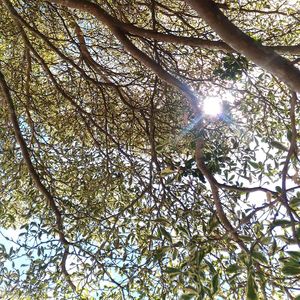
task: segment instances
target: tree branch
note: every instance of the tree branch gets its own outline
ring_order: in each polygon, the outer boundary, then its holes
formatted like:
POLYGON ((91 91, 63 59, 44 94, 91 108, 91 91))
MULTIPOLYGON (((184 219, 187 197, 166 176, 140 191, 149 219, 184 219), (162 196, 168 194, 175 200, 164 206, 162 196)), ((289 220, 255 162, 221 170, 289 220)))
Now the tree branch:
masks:
MULTIPOLYGON (((158 41, 177 44, 214 50, 221 50, 225 52, 232 53, 237 51, 223 41, 219 40, 210 40, 193 37, 179 36, 172 34, 163 33, 147 29, 137 27, 131 24, 120 23, 121 28, 130 34, 135 36, 153 39, 158 41)), ((273 46, 263 46, 266 48, 275 51, 279 54, 294 55, 300 55, 300 45, 292 45, 288 46, 278 45, 273 46)))
POLYGON ((290 103, 290 113, 291 133, 292 131, 290 145, 282 171, 282 194, 283 204, 285 205, 286 209, 291 221, 293 236, 299 247, 300 247, 300 241, 297 235, 294 216, 288 202, 287 193, 286 182, 289 166, 290 161, 295 152, 297 148, 297 132, 296 127, 295 110, 297 101, 297 97, 296 93, 292 93, 292 95, 290 103))
POLYGON ((111 16, 97 4, 84 0, 51 0, 47 2, 55 3, 66 7, 78 9, 84 11, 93 15, 101 22, 107 26, 115 37, 121 42, 125 50, 129 53, 142 64, 150 69, 162 79, 162 80, 178 89, 182 94, 186 96, 192 109, 196 112, 200 111, 199 105, 199 101, 196 94, 192 90, 188 85, 182 82, 171 74, 161 67, 161 65, 151 58, 146 54, 137 48, 128 38, 123 30, 117 25, 121 23, 111 16))
MULTIPOLYGON (((8 109, 9 117, 11 124, 12 122, 15 137, 17 141, 20 146, 22 154, 24 159, 30 175, 37 188, 46 199, 48 204, 52 210, 55 216, 56 221, 55 224, 56 230, 58 233, 60 242, 65 248, 65 249, 61 263, 61 268, 64 275, 68 283, 71 287, 73 291, 76 291, 76 287, 72 281, 68 272, 66 268, 66 264, 67 258, 69 254, 69 248, 70 242, 66 238, 64 231, 64 228, 62 215, 57 205, 53 195, 49 192, 45 185, 43 184, 39 175, 35 169, 31 160, 30 154, 25 141, 22 135, 15 109, 12 97, 11 96, 9 88, 5 79, 4 74, 0 71, 0 87, 6 104, 8 109)), ((25 43, 28 42, 27 38, 18 20, 15 19, 16 25, 20 28, 23 39, 25 39, 25 43)), ((8 0, 3 0, 4 3, 9 11, 12 7, 8 0)))
POLYGON ((80 73, 82 77, 88 81, 90 81, 97 85, 101 85, 103 86, 105 85, 112 86, 117 84, 106 82, 99 82, 96 80, 88 76, 84 70, 79 66, 70 58, 61 51, 52 43, 50 41, 47 36, 46 36, 34 27, 30 26, 28 22, 27 22, 22 18, 8 0, 3 0, 12 17, 17 21, 20 26, 22 25, 29 30, 30 30, 33 35, 39 38, 53 51, 60 57, 67 62, 72 66, 80 73))
MULTIPOLYGON (((141 28, 129 23, 125 23, 118 20, 114 17, 114 25, 121 29, 122 31, 134 36, 152 39, 158 41, 177 44, 180 45, 185 45, 195 47, 199 47, 214 50, 221 50, 225 52, 235 52, 235 50, 223 41, 219 40, 211 40, 192 37, 184 36, 180 36, 169 33, 164 33, 149 29, 141 28)), ((295 55, 300 55, 300 45, 282 46, 284 45, 276 45, 274 46, 265 46, 266 48, 271 49, 275 51, 280 54, 295 55)))
POLYGON ((244 243, 240 238, 238 234, 228 219, 223 209, 223 205, 222 204, 219 196, 218 185, 217 181, 207 168, 204 162, 203 157, 203 151, 202 151, 204 144, 204 140, 200 138, 196 141, 196 148, 195 157, 197 166, 202 173, 207 179, 210 185, 214 202, 216 209, 217 215, 220 221, 226 230, 245 252, 250 252, 244 243))
POLYGON ((259 44, 243 32, 226 17, 212 0, 186 0, 197 12, 202 19, 221 37, 224 42, 225 42, 238 52, 246 56, 250 60, 251 60, 256 64, 277 77, 291 88, 294 92, 300 92, 300 70, 293 66, 292 63, 279 55, 271 49, 263 46, 259 44))
POLYGON ((63 256, 61 263, 61 268, 62 272, 64 275, 66 279, 66 280, 72 289, 74 293, 75 291, 76 293, 76 287, 72 280, 71 281, 71 277, 68 271, 67 270, 66 266, 67 260, 69 253, 69 245, 65 245, 65 248, 63 256))
POLYGON ((63 222, 61 213, 58 208, 54 199, 53 195, 50 193, 42 182, 39 176, 32 163, 28 149, 25 141, 22 135, 18 121, 17 115, 16 115, 14 106, 7 83, 3 74, 0 69, 0 87, 6 104, 8 108, 9 116, 11 124, 12 123, 15 136, 17 141, 20 146, 21 150, 23 156, 30 175, 34 182, 37 188, 45 197, 48 203, 55 215, 56 219, 56 227, 59 235, 60 241, 64 244, 69 244, 65 237, 63 230, 63 222))

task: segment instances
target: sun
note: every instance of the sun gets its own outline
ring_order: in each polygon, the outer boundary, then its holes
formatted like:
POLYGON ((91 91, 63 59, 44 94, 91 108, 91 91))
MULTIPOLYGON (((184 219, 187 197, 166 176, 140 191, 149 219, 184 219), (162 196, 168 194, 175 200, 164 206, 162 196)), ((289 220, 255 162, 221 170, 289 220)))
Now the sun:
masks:
POLYGON ((217 97, 209 96, 204 99, 202 107, 204 114, 209 115, 207 116, 215 117, 219 116, 222 112, 222 101, 217 97))

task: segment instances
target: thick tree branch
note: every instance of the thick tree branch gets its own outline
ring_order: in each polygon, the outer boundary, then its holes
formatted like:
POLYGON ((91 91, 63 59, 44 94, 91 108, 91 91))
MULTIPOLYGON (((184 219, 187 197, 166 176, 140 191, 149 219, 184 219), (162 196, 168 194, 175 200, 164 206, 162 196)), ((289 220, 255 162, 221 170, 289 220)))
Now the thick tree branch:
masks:
POLYGON ((66 280, 72 289, 74 293, 75 291, 76 293, 76 287, 72 280, 71 281, 71 277, 68 271, 67 270, 66 263, 67 265, 67 259, 70 253, 69 252, 69 245, 65 245, 65 251, 64 249, 63 257, 61 263, 61 268, 62 272, 64 275, 66 279, 66 280))
POLYGON ((220 221, 226 230, 231 236, 239 245, 243 250, 247 252, 249 251, 243 241, 240 239, 238 234, 228 219, 225 213, 219 196, 218 183, 217 181, 207 168, 204 162, 203 157, 203 153, 204 139, 199 138, 196 143, 196 148, 195 157, 197 166, 202 173, 207 179, 210 185, 214 202, 216 209, 217 215, 220 221))
MULTIPOLYGON (((86 125, 91 136, 94 141, 98 144, 93 135, 91 130, 89 128, 86 118, 101 132, 110 138, 112 142, 118 145, 118 150, 131 162, 130 158, 126 152, 122 148, 118 142, 113 136, 113 135, 106 131, 100 126, 97 123, 92 116, 90 112, 88 112, 81 107, 60 85, 51 71, 44 60, 35 49, 30 42, 24 30, 16 18, 15 20, 16 24, 18 27, 24 41, 25 46, 27 46, 41 65, 46 74, 50 77, 49 78, 58 92, 66 99, 71 103, 73 107, 77 109, 82 119, 86 125)), ((8 1, 4 0, 2 1, 8 1)))
POLYGON ((246 56, 250 60, 251 60, 256 64, 277 77, 291 88, 294 92, 300 92, 300 71, 287 60, 279 55, 271 49, 263 46, 259 44, 243 32, 226 17, 212 0, 186 0, 197 12, 202 19, 221 37, 224 42, 225 42, 238 52, 246 56))
MULTIPOLYGON (((118 20, 114 18, 114 25, 122 30, 122 31, 134 36, 152 39, 158 41, 177 44, 180 45, 184 45, 214 50, 221 50, 225 52, 235 52, 235 50, 223 41, 219 40, 211 40, 199 38, 184 36, 180 36, 169 33, 164 33, 160 32, 150 29, 141 28, 129 23, 125 23, 118 20)), ((300 45, 282 46, 284 45, 277 45, 275 46, 265 46, 266 48, 271 49, 275 51, 280 54, 293 55, 300 55, 300 45)))
POLYGON ((19 26, 23 26, 27 29, 30 30, 33 35, 39 38, 44 41, 46 45, 60 57, 67 62, 72 66, 80 73, 82 77, 88 81, 90 81, 97 85, 103 85, 101 86, 107 85, 112 86, 116 84, 112 83, 104 82, 99 82, 96 80, 88 76, 84 70, 74 62, 71 58, 66 55, 61 51, 52 43, 50 42, 49 38, 35 28, 29 25, 17 12, 10 2, 6 0, 3 0, 12 17, 14 18, 16 22, 18 22, 19 26))
POLYGON ((20 146, 21 150, 23 156, 30 175, 34 182, 37 188, 45 197, 48 203, 55 215, 56 219, 56 226, 60 239, 63 244, 67 244, 69 243, 64 236, 62 216, 51 193, 50 193, 42 182, 39 176, 32 163, 28 149, 25 141, 22 135, 15 110, 12 98, 11 97, 9 89, 4 76, 0 70, 0 86, 2 93, 4 99, 8 109, 10 121, 12 123, 15 136, 17 141, 20 146))
MULTIPOLYGON (((70 275, 67 270, 66 265, 67 258, 69 254, 69 248, 70 242, 66 238, 64 231, 64 228, 62 214, 57 205, 53 195, 49 192, 45 185, 43 184, 39 175, 35 169, 31 160, 30 154, 25 141, 22 135, 15 109, 12 97, 11 96, 9 88, 5 79, 4 74, 0 71, 0 87, 6 104, 8 109, 9 117, 10 121, 12 124, 16 140, 20 146, 22 154, 24 159, 30 175, 37 188, 46 199, 48 204, 52 210, 55 216, 56 221, 55 224, 56 230, 58 233, 60 242, 65 248, 65 249, 61 263, 61 268, 64 275, 68 283, 71 287, 74 292, 76 291, 76 287, 72 281, 70 275)), ((20 25, 17 19, 15 19, 16 24, 21 30, 22 36, 24 40, 25 38, 25 43, 28 42, 27 38, 20 25)), ((12 7, 8 0, 3 0, 7 8, 11 11, 12 7)))
POLYGON ((296 123, 295 112, 297 100, 297 96, 296 93, 292 93, 292 95, 290 103, 290 117, 291 131, 292 133, 291 138, 290 145, 282 171, 282 198, 288 214, 290 218, 292 227, 293 235, 293 236, 299 247, 300 247, 300 241, 298 237, 297 238, 297 233, 295 223, 295 219, 294 217, 291 209, 288 202, 286 183, 289 166, 290 161, 295 152, 297 148, 297 134, 296 123))
MULTIPOLYGON (((172 34, 159 32, 148 29, 140 28, 135 26, 131 24, 119 23, 120 28, 129 33, 136 36, 141 37, 152 39, 158 41, 177 44, 214 50, 220 50, 231 53, 236 51, 230 46, 225 42, 220 40, 210 40, 192 37, 183 36, 179 36, 172 34)), ((265 46, 265 48, 275 51, 279 54, 294 55, 300 55, 300 45, 292 45, 288 46, 278 45, 273 46, 265 46)))
POLYGON ((58 207, 52 194, 48 190, 42 182, 39 175, 35 169, 32 163, 28 149, 25 141, 22 135, 18 120, 10 93, 9 88, 7 84, 4 75, 0 70, 0 86, 2 94, 8 109, 10 122, 12 123, 13 128, 16 139, 19 145, 24 159, 30 175, 34 182, 37 188, 46 199, 48 204, 54 213, 56 220, 55 226, 59 236, 60 242, 65 246, 65 250, 61 264, 62 271, 71 287, 75 292, 76 288, 72 281, 68 272, 65 264, 69 253, 68 251, 69 243, 66 238, 64 233, 64 229, 62 215, 58 207))
POLYGON ((151 58, 146 54, 137 48, 128 38, 125 33, 118 25, 119 21, 112 17, 97 4, 84 0, 51 0, 47 2, 55 3, 61 5, 71 8, 80 9, 78 10, 84 11, 93 15, 101 22, 107 26, 113 34, 122 44, 125 50, 129 53, 141 63, 150 69, 162 79, 162 80, 178 89, 180 91, 186 96, 189 101, 190 105, 195 112, 199 112, 199 101, 197 96, 188 85, 182 82, 178 79, 162 68, 161 65, 151 58))
POLYGON ((110 83, 115 90, 119 96, 122 102, 133 110, 140 110, 140 108, 136 106, 133 105, 127 98, 126 94, 119 86, 115 85, 114 84, 107 75, 103 69, 93 58, 89 52, 85 40, 84 35, 79 25, 74 21, 73 20, 72 24, 74 27, 77 38, 79 42, 79 50, 83 58, 87 65, 91 68, 104 79, 105 82, 110 83))

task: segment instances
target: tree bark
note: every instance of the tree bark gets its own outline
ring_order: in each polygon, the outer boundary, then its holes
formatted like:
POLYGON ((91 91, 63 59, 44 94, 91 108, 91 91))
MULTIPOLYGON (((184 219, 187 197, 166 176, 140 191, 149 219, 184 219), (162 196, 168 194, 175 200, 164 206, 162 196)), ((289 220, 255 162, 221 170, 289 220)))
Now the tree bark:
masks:
POLYGON ((138 61, 142 64, 147 67, 151 70, 164 81, 169 84, 175 87, 185 95, 188 100, 189 104, 195 113, 200 112, 198 95, 186 84, 180 80, 164 69, 161 65, 146 54, 135 46, 126 35, 126 31, 123 31, 119 21, 110 15, 97 4, 84 0, 49 0, 49 2, 54 3, 71 8, 79 9, 80 10, 89 13, 97 18, 101 22, 107 26, 112 33, 120 42, 123 46, 125 50, 129 53, 138 61))
POLYGON ((211 0, 185 0, 214 31, 220 36, 222 40, 238 52, 244 55, 256 64, 280 79, 281 81, 285 83, 294 91, 300 93, 300 70, 293 66, 291 62, 281 56, 271 49, 263 46, 255 41, 236 26, 223 14, 215 3, 211 0))

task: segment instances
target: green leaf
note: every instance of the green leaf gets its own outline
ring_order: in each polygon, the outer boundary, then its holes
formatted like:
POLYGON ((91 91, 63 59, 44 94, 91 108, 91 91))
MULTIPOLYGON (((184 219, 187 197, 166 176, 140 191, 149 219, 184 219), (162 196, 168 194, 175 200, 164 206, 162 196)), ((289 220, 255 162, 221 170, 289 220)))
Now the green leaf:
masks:
POLYGON ((259 164, 255 162, 251 161, 248 161, 248 162, 253 168, 258 169, 260 168, 259 164))
POLYGON ((248 275, 247 286, 246 299, 249 300, 258 300, 258 297, 256 284, 254 279, 252 275, 250 274, 248 275))
POLYGON ((282 269, 282 272, 286 275, 291 275, 289 276, 295 275, 299 275, 300 273, 300 266, 298 267, 289 265, 285 265, 282 269))
POLYGON ((288 148, 279 142, 277 141, 272 140, 274 141, 270 141, 272 142, 270 143, 273 147, 283 151, 288 151, 288 148))
POLYGON ((160 217, 156 219, 153 221, 164 225, 169 225, 170 223, 166 218, 160 217))
POLYGON ((184 288, 184 292, 191 295, 199 295, 199 293, 197 289, 191 286, 188 286, 184 288))
POLYGON ((163 169, 160 174, 162 176, 168 176, 168 175, 176 173, 175 172, 175 170, 169 167, 168 167, 164 169, 163 169))
POLYGON ((188 229, 184 227, 179 225, 179 226, 176 227, 187 236, 189 237, 190 235, 188 229))
POLYGON ((176 247, 182 247, 183 246, 183 242, 179 241, 175 243, 171 246, 176 247))
POLYGON ((171 274, 176 275, 174 274, 179 274, 181 273, 181 269, 180 268, 168 267, 167 267, 164 272, 168 274, 171 274))
POLYGON ((266 265, 268 264, 268 260, 267 259, 264 255, 264 254, 260 252, 255 251, 251 253, 252 258, 257 261, 261 263, 266 265))
POLYGON ((164 247, 157 248, 153 253, 153 257, 155 261, 160 260, 169 250, 170 252, 170 247, 168 246, 162 246, 164 247))
POLYGON ((207 229, 209 233, 211 232, 218 227, 219 223, 218 219, 216 214, 213 214, 208 223, 208 227, 207 229))
POLYGON ((295 259, 299 259, 300 261, 300 251, 287 251, 286 253, 291 257, 295 259))
POLYGON ((253 237, 244 235, 239 235, 239 236, 242 241, 249 242, 253 241, 253 237))
POLYGON ((290 220, 287 220, 284 219, 280 220, 274 220, 271 225, 270 228, 272 229, 278 226, 285 228, 286 227, 291 226, 291 224, 290 220))
POLYGON ((196 296, 193 294, 184 294, 179 298, 182 300, 190 300, 194 298, 196 296))
POLYGON ((272 240, 272 237, 270 236, 265 236, 265 237, 261 239, 261 243, 268 246, 268 244, 269 246, 272 240))
POLYGON ((160 227, 160 230, 163 236, 165 236, 165 237, 168 241, 172 242, 172 238, 170 233, 167 231, 166 230, 164 227, 160 227))
POLYGON ((238 265, 239 264, 234 264, 230 265, 230 266, 226 268, 226 272, 229 273, 235 273, 240 269, 238 265))
POLYGON ((216 294, 219 288, 219 275, 218 273, 213 276, 211 284, 212 284, 212 293, 213 295, 216 294))
POLYGON ((277 243, 275 238, 272 243, 271 248, 272 254, 274 254, 276 252, 277 248, 277 243))
POLYGON ((294 197, 290 200, 290 204, 289 202, 291 208, 296 209, 299 207, 300 207, 300 198, 298 197, 294 197))
POLYGON ((202 250, 198 251, 197 251, 195 255, 195 256, 196 263, 199 267, 205 255, 205 252, 202 250))

